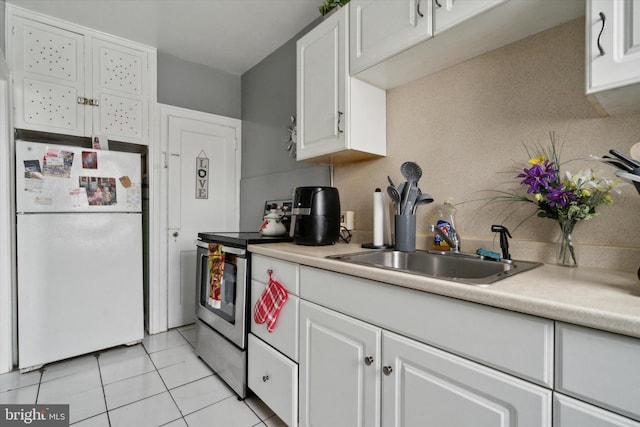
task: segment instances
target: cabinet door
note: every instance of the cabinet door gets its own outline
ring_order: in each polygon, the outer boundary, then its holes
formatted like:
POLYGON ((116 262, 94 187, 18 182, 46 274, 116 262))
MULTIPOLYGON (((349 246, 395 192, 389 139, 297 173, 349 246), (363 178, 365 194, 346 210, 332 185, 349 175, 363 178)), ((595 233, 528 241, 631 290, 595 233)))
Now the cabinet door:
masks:
POLYGON ((432 37, 432 0, 353 0, 349 3, 351 8, 350 21, 350 70, 351 76, 392 56, 422 41, 432 37))
POLYGON ((92 42, 92 78, 93 88, 92 99, 100 104, 91 109, 93 114, 93 133, 109 135, 109 139, 138 143, 147 143, 149 108, 149 74, 147 53, 95 37, 92 42))
POLYGON ((297 426, 298 420, 297 404, 298 388, 298 365, 250 333, 248 339, 247 361, 248 365, 247 385, 288 427, 297 426))
POLYGON ((298 127, 297 152, 297 159, 301 160, 345 149, 348 121, 346 116, 345 87, 347 80, 347 70, 348 52, 346 35, 348 30, 348 7, 343 7, 312 30, 297 42, 297 123, 298 127))
POLYGON ((554 427, 640 427, 640 423, 605 410, 565 396, 558 393, 554 393, 553 409, 554 427))
POLYGON ((381 330, 368 324, 305 301, 300 301, 300 363, 299 370, 300 380, 299 405, 301 426, 326 427, 346 426, 355 427, 376 427, 380 425, 380 350, 381 330))
POLYGON ((509 0, 435 0, 434 17, 434 24, 435 28, 434 33, 438 34, 466 20, 509 0))
POLYGON ((85 106, 78 103, 78 98, 85 96, 84 36, 68 30, 14 15, 11 22, 12 30, 9 43, 11 63, 14 75, 15 127, 19 128, 81 136, 85 135, 85 106))
POLYGON ((441 427, 445 426, 466 427, 526 427, 543 427, 551 425, 551 391, 409 339, 384 331, 383 336, 383 427, 441 427))
MULTIPOLYGON (((586 18, 587 56, 587 94, 628 85, 640 82, 640 0, 590 0, 587 4, 586 18)), ((626 102, 637 102, 637 100, 622 101, 622 105, 626 102)), ((636 88, 634 93, 638 93, 636 88)))
POLYGON ((555 389, 562 393, 613 411, 636 420, 640 422, 640 339, 564 323, 556 322, 556 368, 555 389))

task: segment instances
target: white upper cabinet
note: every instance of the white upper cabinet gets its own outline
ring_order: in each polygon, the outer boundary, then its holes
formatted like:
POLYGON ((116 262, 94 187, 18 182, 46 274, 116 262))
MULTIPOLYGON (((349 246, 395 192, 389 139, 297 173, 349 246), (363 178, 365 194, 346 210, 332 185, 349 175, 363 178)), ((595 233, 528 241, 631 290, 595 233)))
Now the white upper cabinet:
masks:
POLYGON ((349 77, 349 7, 346 6, 337 11, 297 41, 297 160, 325 163, 339 163, 369 157, 386 155, 386 95, 385 91, 349 77))
POLYGON ((604 114, 616 114, 640 111, 640 0, 589 0, 587 5, 586 22, 587 53, 586 64, 586 93, 593 96, 597 108, 604 114))
POLYGON ((490 9, 509 0, 433 0, 434 4, 434 21, 435 33, 438 34, 490 9))
POLYGON ((417 43, 430 38, 433 34, 432 0, 351 0, 350 26, 351 30, 350 39, 350 71, 352 75, 357 73, 417 43))
POLYGON ((356 16, 351 18, 352 51, 351 56, 351 71, 353 76, 380 88, 390 89, 444 69, 583 15, 585 8, 585 0, 378 0, 351 0, 350 5, 356 16))
POLYGON ((9 28, 8 55, 13 74, 14 98, 15 109, 14 124, 16 128, 81 136, 106 135, 109 139, 148 145, 150 129, 150 104, 155 101, 155 78, 156 56, 155 49, 133 43, 8 5, 9 28))

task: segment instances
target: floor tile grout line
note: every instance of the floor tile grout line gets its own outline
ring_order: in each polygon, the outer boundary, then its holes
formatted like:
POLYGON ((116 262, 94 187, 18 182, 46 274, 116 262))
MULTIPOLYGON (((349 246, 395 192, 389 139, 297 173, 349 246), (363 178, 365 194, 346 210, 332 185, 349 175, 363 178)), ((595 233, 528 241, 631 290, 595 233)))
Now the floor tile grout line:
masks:
MULTIPOLYGON (((266 426, 265 421, 273 416, 267 417, 263 419, 246 401, 246 397, 245 399, 241 399, 245 406, 261 421, 253 427, 257 426, 261 424, 266 426)), ((189 415, 198 411, 214 405, 229 398, 225 398, 199 409, 186 415, 189 415)), ((191 346, 191 347, 195 349, 195 347, 179 329, 180 328, 176 328, 176 330, 191 346)), ((239 397, 234 393, 234 395, 228 397, 239 397)), ((214 372, 213 374, 219 378, 219 376, 214 372)), ((196 380, 189 382, 191 383, 197 381, 196 380)), ((185 385, 190 383, 186 383, 185 385)))
POLYGON ((40 392, 40 388, 42 383, 42 380, 44 372, 44 367, 43 367, 39 369, 40 375, 39 377, 38 386, 36 394, 36 399, 34 403, 35 404, 37 404, 40 392))
POLYGON ((111 423, 110 418, 107 401, 106 398, 106 394, 104 389, 104 385, 101 368, 100 362, 99 360, 100 356, 100 352, 99 352, 94 356, 96 356, 96 360, 100 377, 100 381, 102 388, 102 392, 104 401, 107 420, 109 427, 111 427, 111 423))
MULTIPOLYGON (((161 374, 160 373, 156 365, 147 349, 144 345, 144 341, 143 344, 143 348, 147 354, 158 375, 160 378, 169 396, 174 403, 183 421, 188 425, 188 424, 182 411, 178 405, 175 399, 171 393, 170 390, 161 374)), ((179 332, 178 333, 182 336, 179 332)))

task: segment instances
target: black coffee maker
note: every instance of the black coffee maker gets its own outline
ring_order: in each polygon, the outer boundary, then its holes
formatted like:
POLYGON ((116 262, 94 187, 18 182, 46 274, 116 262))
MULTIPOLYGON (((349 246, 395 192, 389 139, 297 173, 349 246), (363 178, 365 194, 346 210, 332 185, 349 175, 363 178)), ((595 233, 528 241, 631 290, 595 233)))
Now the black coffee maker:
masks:
POLYGON ((333 187, 297 187, 294 192, 290 230, 290 235, 296 244, 317 246, 334 244, 338 241, 340 230, 340 204, 338 190, 333 187))

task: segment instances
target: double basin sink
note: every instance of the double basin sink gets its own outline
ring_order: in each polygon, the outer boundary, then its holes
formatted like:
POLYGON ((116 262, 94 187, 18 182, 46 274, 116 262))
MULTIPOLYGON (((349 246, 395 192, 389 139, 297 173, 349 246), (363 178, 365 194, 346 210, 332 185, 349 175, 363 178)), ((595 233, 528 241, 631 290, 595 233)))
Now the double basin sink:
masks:
POLYGON ((351 263, 448 280, 480 286, 488 286, 495 282, 542 265, 541 263, 511 260, 494 260, 471 254, 426 251, 404 252, 393 250, 382 250, 348 254, 328 256, 327 258, 351 263))

